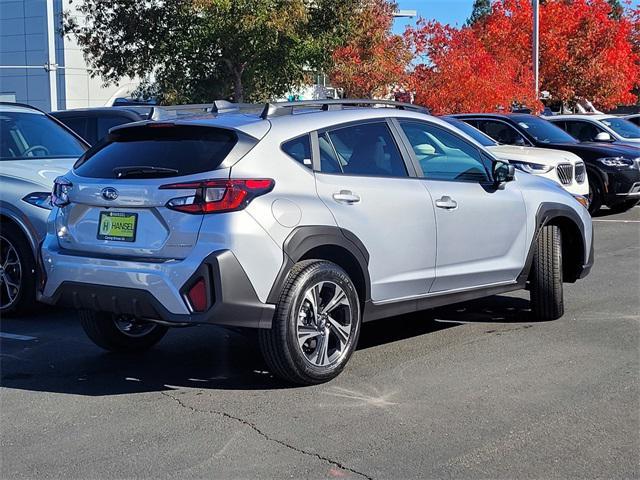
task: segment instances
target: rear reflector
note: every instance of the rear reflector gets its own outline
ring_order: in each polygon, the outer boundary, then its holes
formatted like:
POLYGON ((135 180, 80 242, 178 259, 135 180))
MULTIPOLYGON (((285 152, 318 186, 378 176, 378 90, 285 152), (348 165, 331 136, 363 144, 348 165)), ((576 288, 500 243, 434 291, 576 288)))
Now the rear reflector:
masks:
POLYGON ((206 284, 203 278, 201 276, 196 282, 189 290, 187 294, 188 299, 190 304, 192 308, 195 312, 203 312, 207 309, 208 305, 207 295, 206 288, 206 284))
POLYGON ((249 204, 252 199, 271 191, 276 183, 271 179, 225 179, 223 180, 206 180, 191 182, 162 185, 159 189, 181 189, 196 190, 194 195, 173 198, 166 204, 167 208, 187 213, 197 214, 212 213, 221 213, 242 210, 249 204))

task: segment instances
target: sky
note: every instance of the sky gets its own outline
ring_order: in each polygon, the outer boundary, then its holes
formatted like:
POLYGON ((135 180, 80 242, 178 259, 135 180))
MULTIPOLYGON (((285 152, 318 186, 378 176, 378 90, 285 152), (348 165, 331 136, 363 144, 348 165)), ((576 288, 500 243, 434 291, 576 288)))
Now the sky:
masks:
MULTIPOLYGON (((396 0, 400 10, 416 10, 418 15, 427 18, 435 19, 442 23, 447 23, 453 25, 462 26, 471 13, 472 10, 473 0, 396 0)), ((394 26, 395 33, 402 33, 407 25, 414 25, 416 19, 401 19, 395 19, 394 26)), ((631 5, 640 6, 640 0, 633 0, 631 5)))

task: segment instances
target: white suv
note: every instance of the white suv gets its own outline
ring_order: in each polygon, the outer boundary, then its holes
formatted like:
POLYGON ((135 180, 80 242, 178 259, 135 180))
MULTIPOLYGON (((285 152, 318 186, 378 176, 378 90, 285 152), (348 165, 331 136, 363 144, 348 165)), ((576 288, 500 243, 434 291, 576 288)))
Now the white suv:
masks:
POLYGON ((155 344, 171 325, 213 324, 258 328, 261 347, 272 372, 291 382, 305 385, 330 380, 341 371, 356 347, 362 322, 529 287, 534 317, 555 320, 563 314, 562 282, 574 282, 588 273, 593 261, 592 225, 588 211, 560 186, 530 175, 515 174, 513 166, 498 160, 461 131, 411 105, 372 101, 353 100, 267 104, 259 115, 236 112, 158 122, 146 121, 112 129, 107 142, 83 155, 70 172, 56 181, 53 194, 54 208, 41 253, 45 284, 40 298, 46 302, 78 308, 83 329, 96 344, 111 350, 139 350, 155 344))

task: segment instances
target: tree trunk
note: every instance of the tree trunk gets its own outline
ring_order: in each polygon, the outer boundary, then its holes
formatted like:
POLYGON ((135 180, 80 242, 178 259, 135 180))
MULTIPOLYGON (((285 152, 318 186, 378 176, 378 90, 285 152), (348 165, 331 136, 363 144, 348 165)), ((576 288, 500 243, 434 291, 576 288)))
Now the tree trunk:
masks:
POLYGON ((234 96, 235 102, 240 103, 244 103, 244 93, 242 79, 242 72, 238 72, 238 71, 234 69, 234 96))

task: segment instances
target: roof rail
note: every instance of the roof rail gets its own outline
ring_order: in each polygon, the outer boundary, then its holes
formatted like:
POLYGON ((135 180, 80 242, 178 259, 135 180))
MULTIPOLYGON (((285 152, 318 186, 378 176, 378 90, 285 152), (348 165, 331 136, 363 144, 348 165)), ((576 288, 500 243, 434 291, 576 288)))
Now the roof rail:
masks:
POLYGON ((203 114, 210 113, 215 115, 223 113, 236 112, 243 110, 252 110, 258 113, 262 110, 264 104, 233 103, 226 100, 216 100, 211 103, 199 104, 163 105, 153 106, 149 118, 153 120, 162 120, 196 114, 203 114))
POLYGON ((428 108, 418 105, 388 100, 364 99, 327 99, 323 100, 317 100, 286 102, 281 102, 265 103, 261 116, 264 119, 293 114, 295 109, 306 108, 318 108, 324 111, 333 110, 340 110, 346 107, 357 107, 361 106, 372 107, 381 106, 387 108, 394 108, 402 110, 407 110, 430 114, 428 108))

